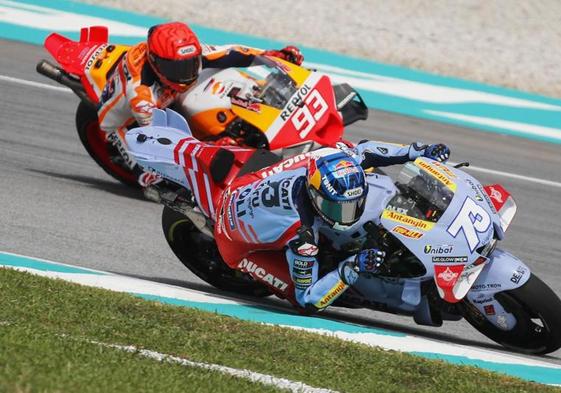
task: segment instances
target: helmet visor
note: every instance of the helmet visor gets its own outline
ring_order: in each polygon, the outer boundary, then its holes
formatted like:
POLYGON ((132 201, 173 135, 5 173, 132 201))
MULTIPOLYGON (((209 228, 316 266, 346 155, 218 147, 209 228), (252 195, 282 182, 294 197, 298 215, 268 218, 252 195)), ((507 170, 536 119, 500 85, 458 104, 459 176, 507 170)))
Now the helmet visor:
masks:
POLYGON ((177 60, 173 60, 161 58, 151 53, 153 63, 157 71, 169 81, 174 83, 183 84, 189 84, 195 81, 198 76, 201 64, 201 57, 198 56, 187 59, 177 60))
POLYGON ((332 224, 337 223, 343 225, 349 225, 355 223, 363 213, 365 204, 366 194, 356 199, 348 201, 333 201, 325 198, 314 189, 310 187, 310 191, 313 203, 320 214, 324 219, 332 224))

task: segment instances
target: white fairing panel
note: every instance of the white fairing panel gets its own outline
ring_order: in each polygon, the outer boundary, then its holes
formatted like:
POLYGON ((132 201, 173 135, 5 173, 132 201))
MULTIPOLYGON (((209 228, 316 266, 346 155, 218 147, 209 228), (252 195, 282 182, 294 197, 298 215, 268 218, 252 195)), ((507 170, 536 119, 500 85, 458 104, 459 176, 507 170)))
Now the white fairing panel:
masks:
POLYGON ((165 112, 160 110, 155 110, 153 123, 149 126, 132 129, 126 134, 125 138, 128 146, 129 152, 144 170, 155 172, 161 176, 187 187, 188 183, 186 177, 183 167, 175 162, 174 157, 174 151, 178 143, 183 139, 189 138, 194 140, 184 119, 176 113, 168 109, 165 112))

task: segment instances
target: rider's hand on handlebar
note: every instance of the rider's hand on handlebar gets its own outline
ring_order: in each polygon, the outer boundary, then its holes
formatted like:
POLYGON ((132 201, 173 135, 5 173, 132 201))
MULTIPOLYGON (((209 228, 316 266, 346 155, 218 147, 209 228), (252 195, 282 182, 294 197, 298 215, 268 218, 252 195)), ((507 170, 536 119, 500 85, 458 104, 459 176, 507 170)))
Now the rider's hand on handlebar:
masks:
POLYGON ((377 273, 384 261, 386 254, 385 252, 375 248, 371 248, 360 251, 356 256, 355 262, 358 272, 362 272, 377 273))
POLYGON ((297 47, 293 46, 287 46, 280 50, 269 50, 265 52, 265 54, 277 57, 292 63, 299 66, 303 63, 304 57, 301 52, 297 47))
POLYGON ((424 157, 430 158, 440 162, 444 162, 447 161, 450 155, 450 149, 446 145, 442 144, 435 144, 428 146, 425 150, 423 154, 424 157))

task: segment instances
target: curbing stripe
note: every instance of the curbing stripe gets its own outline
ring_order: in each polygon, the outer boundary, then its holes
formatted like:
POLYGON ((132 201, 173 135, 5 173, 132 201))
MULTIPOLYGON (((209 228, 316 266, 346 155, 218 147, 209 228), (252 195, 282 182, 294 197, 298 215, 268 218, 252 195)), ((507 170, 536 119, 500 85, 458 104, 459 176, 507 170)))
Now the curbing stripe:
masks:
POLYGON ((528 380, 546 384, 561 384, 561 366, 545 361, 497 351, 438 341, 401 333, 322 318, 301 316, 287 311, 264 306, 256 303, 236 301, 215 295, 129 277, 80 268, 69 269, 70 266, 22 256, 0 252, 0 266, 17 269, 44 276, 62 279, 80 284, 110 289, 114 291, 126 292, 145 299, 194 308, 235 317, 240 319, 333 336, 343 339, 389 350, 396 350, 430 358, 440 359, 454 364, 475 366, 528 380))

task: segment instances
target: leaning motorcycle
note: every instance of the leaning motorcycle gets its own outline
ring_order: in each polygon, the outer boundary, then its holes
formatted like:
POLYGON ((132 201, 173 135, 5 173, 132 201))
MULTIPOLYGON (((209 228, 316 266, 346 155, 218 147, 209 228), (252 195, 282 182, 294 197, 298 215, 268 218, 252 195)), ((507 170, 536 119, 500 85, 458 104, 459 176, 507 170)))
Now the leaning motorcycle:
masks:
MULTIPOLYGON (((222 69, 206 69, 202 71, 196 84, 174 104, 174 108, 188 119, 195 136, 200 140, 233 143, 243 146, 273 150, 288 148, 286 155, 310 150, 312 142, 322 145, 330 145, 341 139, 345 126, 367 118, 368 111, 360 95, 347 84, 333 85, 327 76, 270 56, 258 56, 250 67, 222 69)), ((128 50, 129 46, 108 44, 108 31, 106 27, 97 26, 82 29, 79 43, 56 33, 50 34, 43 44, 60 65, 55 65, 46 60, 41 60, 37 65, 38 72, 71 89, 81 99, 76 112, 76 127, 82 144, 98 165, 114 178, 126 184, 136 186, 136 179, 126 161, 127 154, 124 133, 105 134, 99 127, 96 109, 103 91, 117 65, 128 50)))
MULTIPOLYGON (((444 320, 466 320, 484 335, 508 348, 527 353, 544 354, 561 348, 561 299, 535 275, 525 263, 496 245, 503 239, 517 209, 511 194, 499 184, 485 186, 458 166, 452 166, 425 158, 420 158, 403 166, 395 181, 382 171, 368 173, 369 196, 364 213, 369 220, 335 236, 332 230, 324 233, 319 247, 320 273, 333 270, 338 262, 374 244, 387 252, 386 260, 378 274, 361 273, 357 282, 335 301, 334 306, 369 309, 411 316, 418 325, 440 326, 444 320)), ((256 268, 257 251, 243 259, 236 270, 229 268, 221 258, 213 237, 214 230, 233 223, 214 211, 230 184, 248 175, 264 180, 278 172, 306 165, 308 152, 285 159, 268 151, 244 149, 237 147, 198 147, 194 152, 188 127, 182 117, 169 110, 165 113, 157 110, 152 126, 129 131, 126 136, 135 159, 146 169, 156 172, 178 187, 173 197, 186 192, 186 184, 207 188, 206 196, 195 190, 196 209, 185 198, 182 206, 163 196, 165 206, 162 218, 163 231, 170 247, 183 264, 203 280, 216 287, 238 293, 259 296, 274 294, 295 304, 293 286, 283 252, 267 252, 266 258, 278 261, 270 269, 256 268)), ((270 202, 275 190, 249 196, 256 204, 270 202)))

